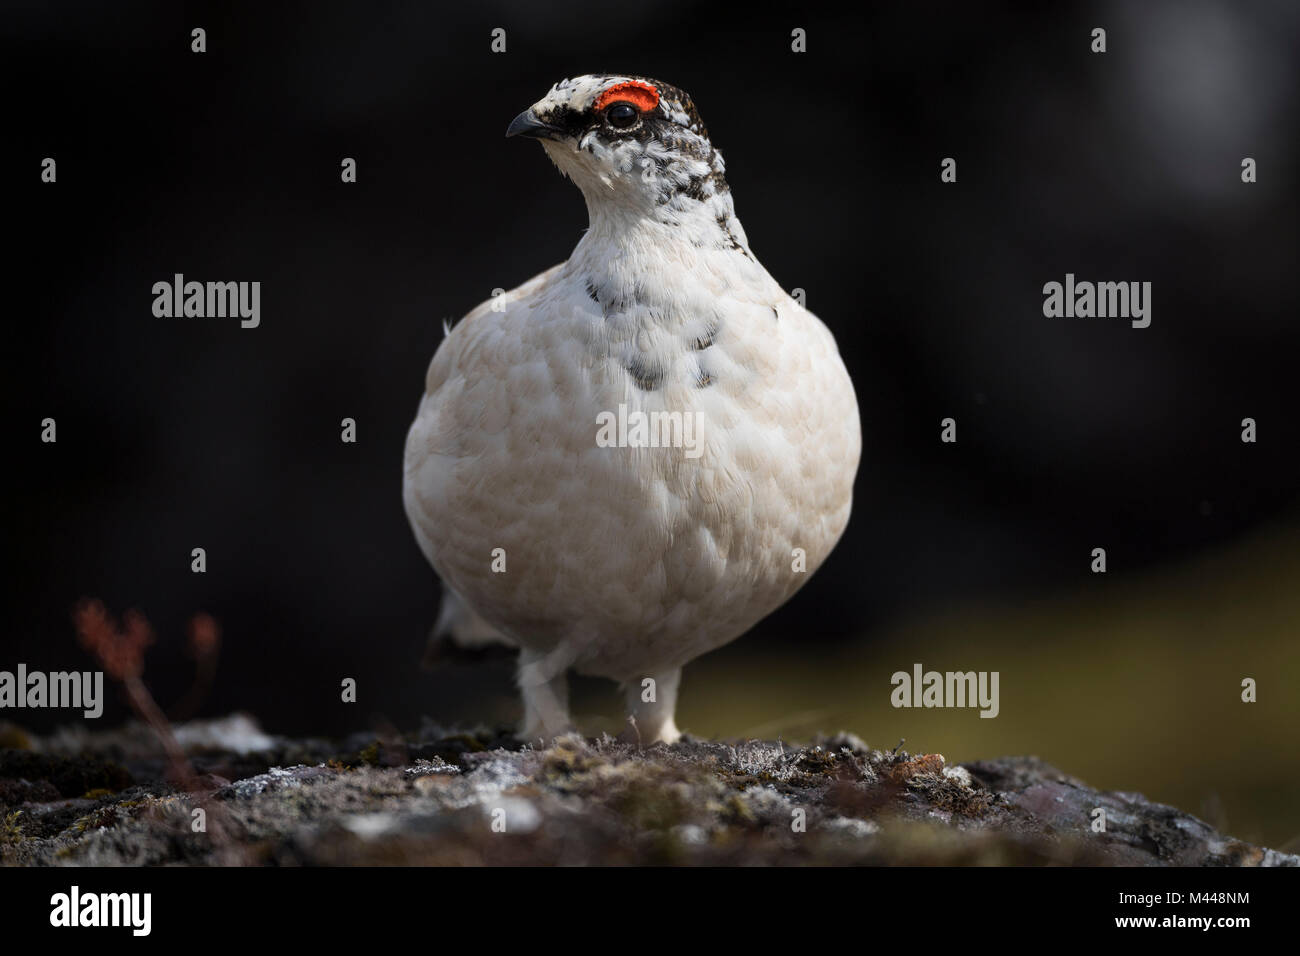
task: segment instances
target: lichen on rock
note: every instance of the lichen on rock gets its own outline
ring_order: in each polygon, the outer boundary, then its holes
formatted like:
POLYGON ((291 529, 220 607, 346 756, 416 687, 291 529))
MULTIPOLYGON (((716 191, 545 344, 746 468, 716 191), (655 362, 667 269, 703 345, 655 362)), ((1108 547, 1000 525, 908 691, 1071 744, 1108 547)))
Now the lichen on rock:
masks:
POLYGON ((942 755, 875 750, 850 733, 823 737, 801 746, 778 741, 719 742, 693 738, 645 748, 608 737, 562 736, 543 749, 520 744, 502 729, 425 727, 403 739, 356 735, 344 741, 278 738, 242 719, 192 724, 178 735, 205 790, 180 793, 167 780, 164 764, 137 728, 24 738, 30 749, 0 751, 0 862, 11 865, 284 864, 494 865, 499 864, 877 864, 1300 865, 1300 858, 1227 838, 1192 816, 1129 793, 1100 792, 1032 757, 950 765, 942 755), (220 828, 194 830, 195 808, 219 814, 220 828))

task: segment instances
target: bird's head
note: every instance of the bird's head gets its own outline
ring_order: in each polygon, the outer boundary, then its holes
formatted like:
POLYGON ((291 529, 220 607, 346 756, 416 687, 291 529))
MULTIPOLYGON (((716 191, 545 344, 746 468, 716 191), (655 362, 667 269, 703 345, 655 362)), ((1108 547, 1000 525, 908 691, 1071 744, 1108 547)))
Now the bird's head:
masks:
POLYGON ((710 143, 706 129, 689 96, 684 91, 660 81, 643 77, 597 74, 559 81, 545 97, 517 116, 508 127, 505 135, 537 138, 561 171, 575 181, 592 207, 613 203, 643 213, 705 204, 727 193, 722 158, 710 143))

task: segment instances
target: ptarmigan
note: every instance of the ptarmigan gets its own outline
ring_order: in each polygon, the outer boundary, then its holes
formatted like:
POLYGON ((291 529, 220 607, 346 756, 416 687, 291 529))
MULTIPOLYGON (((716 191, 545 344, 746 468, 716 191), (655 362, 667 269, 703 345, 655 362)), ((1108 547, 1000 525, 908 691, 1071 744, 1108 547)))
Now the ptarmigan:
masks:
POLYGON ((643 743, 678 739, 674 713, 682 665, 736 638, 787 600, 825 559, 847 525, 860 449, 860 426, 853 387, 829 329, 781 288, 754 256, 734 211, 722 164, 688 95, 673 86, 640 76, 588 75, 561 82, 509 125, 506 135, 532 137, 584 194, 591 224, 567 261, 477 307, 448 333, 433 358, 405 451, 404 504, 418 543, 447 588, 441 623, 474 644, 493 634, 520 648, 519 681, 525 709, 522 737, 543 740, 569 729, 566 670, 614 679, 626 685, 630 723, 643 743))

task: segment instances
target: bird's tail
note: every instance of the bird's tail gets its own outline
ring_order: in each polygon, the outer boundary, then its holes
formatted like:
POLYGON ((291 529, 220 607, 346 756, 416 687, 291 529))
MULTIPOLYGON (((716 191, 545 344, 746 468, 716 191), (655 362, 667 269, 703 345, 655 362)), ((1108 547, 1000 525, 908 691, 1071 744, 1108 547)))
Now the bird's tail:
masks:
POLYGON ((431 630, 423 661, 426 667, 446 662, 512 655, 517 651, 518 645, 475 613, 459 595, 444 583, 442 600, 437 620, 431 630))

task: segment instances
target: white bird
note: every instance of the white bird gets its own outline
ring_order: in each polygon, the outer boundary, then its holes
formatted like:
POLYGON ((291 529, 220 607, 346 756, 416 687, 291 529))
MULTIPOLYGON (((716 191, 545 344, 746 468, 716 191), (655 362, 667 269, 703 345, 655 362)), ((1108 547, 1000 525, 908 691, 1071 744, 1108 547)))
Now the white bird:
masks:
POLYGON ((678 739, 674 708, 683 664, 736 638, 785 602, 826 558, 847 525, 861 442, 855 392, 832 335, 816 317, 788 295, 758 262, 736 217, 722 162, 688 96, 676 87, 640 76, 588 75, 561 82, 510 124, 506 135, 533 137, 584 194, 591 223, 567 261, 478 306, 450 331, 434 355, 405 450, 404 505, 418 544, 448 589, 440 622, 472 644, 493 636, 519 647, 524 739, 547 739, 569 729, 566 671, 610 678, 626 685, 629 719, 642 743, 678 739))

